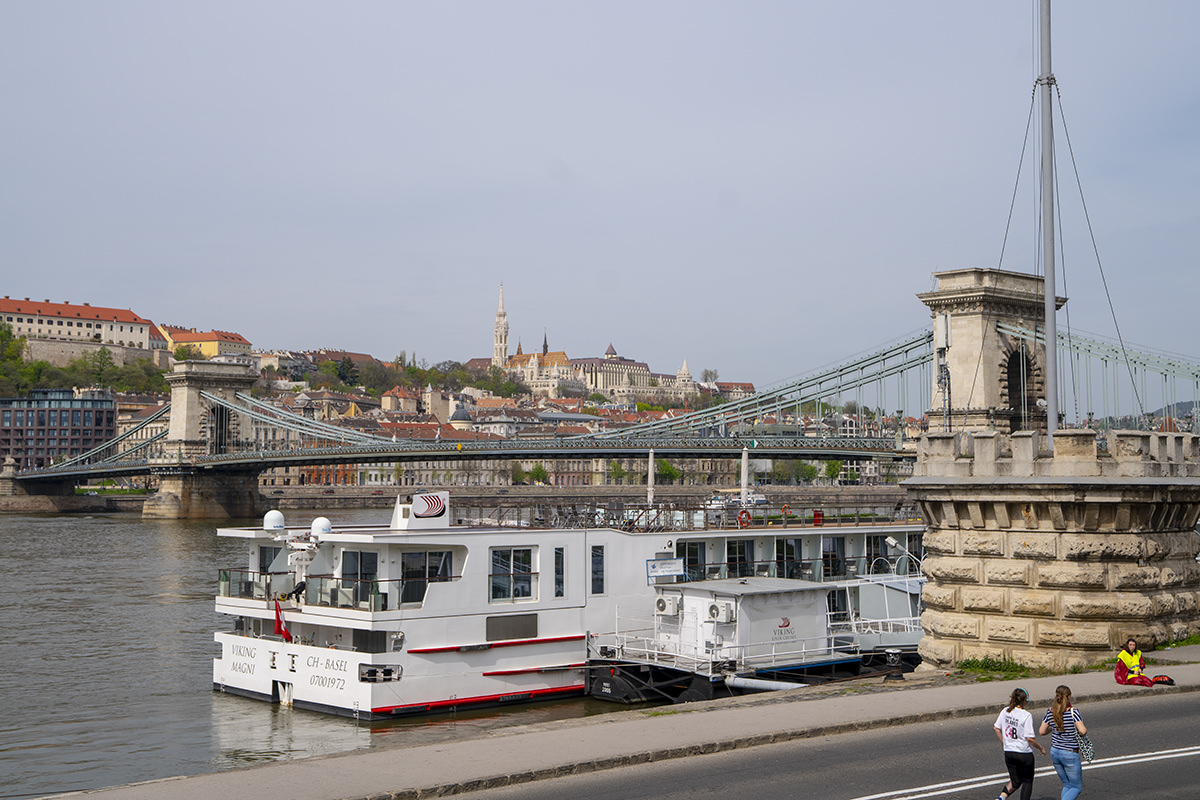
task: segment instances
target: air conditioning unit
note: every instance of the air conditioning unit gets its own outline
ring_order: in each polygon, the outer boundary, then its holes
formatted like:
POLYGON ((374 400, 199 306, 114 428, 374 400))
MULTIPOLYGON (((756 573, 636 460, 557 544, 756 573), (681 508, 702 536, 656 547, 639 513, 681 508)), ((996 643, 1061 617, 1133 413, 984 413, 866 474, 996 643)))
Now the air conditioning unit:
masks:
POLYGON ((713 602, 708 608, 708 619, 715 622, 726 623, 734 621, 735 617, 733 605, 729 603, 725 603, 713 602))
POLYGON ((679 598, 675 596, 669 596, 659 595, 655 601, 655 614, 662 616, 676 616, 679 612, 679 598))

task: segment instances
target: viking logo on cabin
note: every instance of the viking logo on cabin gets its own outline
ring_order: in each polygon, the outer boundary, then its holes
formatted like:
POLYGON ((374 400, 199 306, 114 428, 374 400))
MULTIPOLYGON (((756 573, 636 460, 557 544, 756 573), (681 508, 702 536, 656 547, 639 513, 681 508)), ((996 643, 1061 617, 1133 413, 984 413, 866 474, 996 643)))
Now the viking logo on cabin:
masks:
POLYGON ((787 628, 791 626, 790 619, 787 617, 781 617, 781 624, 777 627, 781 628, 787 628))
POLYGON ((424 518, 438 517, 446 514, 446 503, 440 495, 436 494, 430 494, 428 495, 418 495, 413 498, 413 513, 415 517, 424 518), (423 504, 424 508, 420 508, 423 504))

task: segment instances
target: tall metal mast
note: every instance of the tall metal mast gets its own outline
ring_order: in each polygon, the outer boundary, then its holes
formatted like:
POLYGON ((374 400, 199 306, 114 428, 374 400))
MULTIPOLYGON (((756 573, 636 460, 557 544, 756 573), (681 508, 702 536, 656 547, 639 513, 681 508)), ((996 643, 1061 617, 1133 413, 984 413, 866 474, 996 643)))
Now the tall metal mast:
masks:
POLYGON ((1058 425, 1058 416, 1055 261, 1053 117, 1052 119, 1052 88, 1055 83, 1051 65, 1051 19, 1050 0, 1040 0, 1040 62, 1041 72, 1037 82, 1040 88, 1042 151, 1042 227, 1044 272, 1045 375, 1047 426, 1050 448, 1053 449, 1053 437, 1058 425))

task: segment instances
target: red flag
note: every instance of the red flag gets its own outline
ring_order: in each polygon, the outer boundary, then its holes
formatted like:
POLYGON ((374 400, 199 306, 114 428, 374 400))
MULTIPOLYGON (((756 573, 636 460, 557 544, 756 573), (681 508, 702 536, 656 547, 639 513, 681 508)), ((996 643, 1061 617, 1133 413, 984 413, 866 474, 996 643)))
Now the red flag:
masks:
POLYGON ((282 616, 282 611, 278 600, 275 600, 275 633, 281 635, 285 641, 292 642, 292 637, 286 626, 282 616))

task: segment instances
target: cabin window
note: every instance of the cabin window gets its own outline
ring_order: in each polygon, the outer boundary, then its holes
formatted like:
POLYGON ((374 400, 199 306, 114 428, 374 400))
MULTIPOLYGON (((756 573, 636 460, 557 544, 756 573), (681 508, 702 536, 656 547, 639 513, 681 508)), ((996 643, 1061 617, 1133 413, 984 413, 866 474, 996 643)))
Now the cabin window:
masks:
POLYGON ((591 549, 591 594, 603 594, 605 591, 605 549, 603 545, 593 545, 591 549))
POLYGON ((888 557, 888 548, 885 535, 867 535, 865 541, 865 558, 868 574, 883 574, 891 571, 891 566, 888 557))
POLYGON ((753 539, 729 540, 726 546, 727 577, 747 577, 754 575, 754 556, 753 539))
POLYGON ((845 545, 845 537, 839 536, 828 536, 822 538, 822 563, 823 579, 829 579, 842 577, 846 574, 845 545))
POLYGON ((354 629, 352 636, 353 649, 360 652, 375 653, 387 653, 390 635, 387 631, 372 631, 354 629))
MULTIPOLYGON (((352 603, 356 604, 368 602, 371 595, 375 590, 375 584, 378 572, 378 554, 370 551, 362 551, 344 550, 342 556, 342 592, 349 590, 352 594, 352 603)), ((339 602, 345 598, 339 597, 339 602)))
POLYGON ((493 548, 491 552, 492 571, 490 577, 490 599, 494 601, 533 597, 533 548, 493 548))
POLYGON ((561 547, 554 548, 554 596, 557 598, 565 596, 565 548, 561 547))
POLYGON ((681 541, 676 544, 676 556, 683 558, 685 574, 678 578, 678 582, 694 581, 704 579, 705 560, 705 543, 693 541, 687 542, 681 541))
POLYGON ((452 577, 452 560, 450 551, 433 551, 425 552, 401 553, 401 603, 423 603, 429 581, 446 581, 452 577))
POLYGON ((278 546, 270 546, 264 545, 259 547, 259 565, 258 569, 260 573, 267 573, 271 571, 270 566, 282 551, 282 547, 278 546))
POLYGON ((776 544, 776 568, 777 576, 794 579, 813 580, 813 572, 810 565, 806 570, 802 556, 802 539, 777 539, 776 544))

